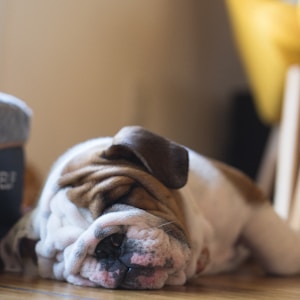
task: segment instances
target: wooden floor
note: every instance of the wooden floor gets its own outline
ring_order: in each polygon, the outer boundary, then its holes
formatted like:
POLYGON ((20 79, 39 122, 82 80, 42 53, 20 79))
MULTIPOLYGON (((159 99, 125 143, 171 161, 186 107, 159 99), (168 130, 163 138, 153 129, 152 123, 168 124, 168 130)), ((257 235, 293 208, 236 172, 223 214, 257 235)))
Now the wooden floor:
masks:
POLYGON ((287 278, 269 277, 263 275, 259 272, 251 270, 243 270, 234 274, 230 274, 206 277, 201 278, 184 286, 172 287, 166 287, 162 290, 154 291, 107 290, 100 288, 86 288, 75 286, 62 282, 35 278, 14 274, 0 274, 0 299, 15 299, 19 300, 24 299, 41 299, 45 300, 50 299, 94 299, 117 300, 129 300, 140 299, 144 300, 191 299, 212 300, 225 299, 266 299, 277 300, 300 299, 300 277, 287 278))

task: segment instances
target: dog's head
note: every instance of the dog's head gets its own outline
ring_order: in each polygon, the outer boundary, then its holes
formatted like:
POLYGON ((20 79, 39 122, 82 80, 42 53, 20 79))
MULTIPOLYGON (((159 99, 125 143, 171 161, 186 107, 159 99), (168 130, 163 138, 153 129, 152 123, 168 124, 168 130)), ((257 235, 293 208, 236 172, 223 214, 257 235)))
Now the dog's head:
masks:
MULTIPOLYGON (((79 151, 71 152, 57 177, 58 188, 46 202, 42 200, 35 215, 34 228, 40 227, 40 239, 35 247, 38 259, 39 271, 42 276, 64 279, 74 284, 92 286, 101 286, 109 288, 131 288, 138 289, 159 288, 166 284, 183 284, 186 279, 185 270, 190 254, 189 240, 183 212, 183 201, 179 189, 186 184, 188 173, 188 154, 185 148, 177 144, 139 127, 124 127, 114 138, 88 144, 79 151)), ((48 195, 52 192, 43 191, 48 195)))

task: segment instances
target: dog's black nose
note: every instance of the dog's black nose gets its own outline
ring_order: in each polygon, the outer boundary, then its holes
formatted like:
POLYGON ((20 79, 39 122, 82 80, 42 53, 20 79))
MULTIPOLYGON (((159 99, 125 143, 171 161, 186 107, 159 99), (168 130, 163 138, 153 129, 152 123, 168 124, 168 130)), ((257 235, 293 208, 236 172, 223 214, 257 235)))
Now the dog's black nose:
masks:
POLYGON ((126 234, 116 233, 105 238, 98 244, 95 250, 95 257, 98 259, 116 259, 120 257, 121 253, 121 247, 123 243, 126 234))

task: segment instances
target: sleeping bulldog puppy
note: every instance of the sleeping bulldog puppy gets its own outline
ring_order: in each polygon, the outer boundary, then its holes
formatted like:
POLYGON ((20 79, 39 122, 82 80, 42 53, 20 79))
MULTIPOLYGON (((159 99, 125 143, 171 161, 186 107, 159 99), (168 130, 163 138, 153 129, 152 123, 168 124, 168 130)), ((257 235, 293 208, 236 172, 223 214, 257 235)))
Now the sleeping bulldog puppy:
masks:
POLYGON ((26 271, 34 269, 42 277, 63 280, 77 285, 108 288, 157 289, 167 285, 181 285, 196 276, 234 270, 251 254, 258 259, 267 272, 280 275, 290 275, 300 273, 300 236, 274 213, 270 204, 261 192, 249 179, 233 168, 204 157, 184 147, 137 126, 123 128, 113 137, 94 139, 73 147, 58 159, 49 175, 36 208, 21 219, 1 241, 0 252, 5 271, 26 271))

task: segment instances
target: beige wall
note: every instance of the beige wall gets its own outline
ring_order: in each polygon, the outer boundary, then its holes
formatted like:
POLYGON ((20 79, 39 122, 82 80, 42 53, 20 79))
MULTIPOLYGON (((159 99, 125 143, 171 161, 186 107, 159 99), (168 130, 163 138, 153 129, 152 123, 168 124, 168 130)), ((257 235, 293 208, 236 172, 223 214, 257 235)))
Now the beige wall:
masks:
POLYGON ((246 84, 231 41, 223 2, 219 0, 202 1, 194 0, 43 0, 0 0, 0 90, 24 99, 33 108, 32 133, 27 148, 27 156, 45 175, 53 161, 60 153, 75 143, 96 136, 114 134, 121 126, 129 124, 140 124, 214 157, 221 157, 227 134, 226 128, 227 120, 228 100, 233 89, 246 84))

